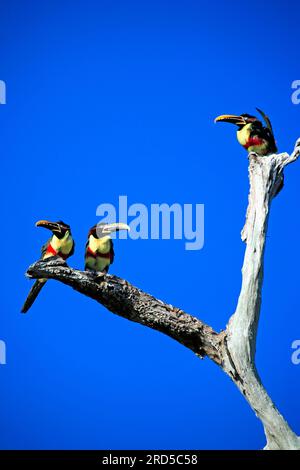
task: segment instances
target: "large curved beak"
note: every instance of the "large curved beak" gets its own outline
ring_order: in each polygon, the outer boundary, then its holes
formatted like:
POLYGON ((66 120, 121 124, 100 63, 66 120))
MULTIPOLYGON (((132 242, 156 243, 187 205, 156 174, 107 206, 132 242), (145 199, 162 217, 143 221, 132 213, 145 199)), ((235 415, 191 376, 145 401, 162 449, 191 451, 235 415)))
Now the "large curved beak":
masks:
POLYGON ((232 115, 226 114, 228 115, 221 115, 216 118, 215 118, 214 122, 226 122, 234 124, 240 126, 246 125, 247 123, 243 116, 232 115))
POLYGON ((103 233, 108 234, 121 230, 125 230, 130 231, 130 227, 127 224, 123 223, 110 223, 112 224, 107 224, 103 227, 102 232, 103 233))
POLYGON ((57 231, 61 231, 60 229, 60 225, 57 223, 45 220, 40 220, 35 223, 36 227, 42 227, 48 229, 52 231, 54 230, 57 231))

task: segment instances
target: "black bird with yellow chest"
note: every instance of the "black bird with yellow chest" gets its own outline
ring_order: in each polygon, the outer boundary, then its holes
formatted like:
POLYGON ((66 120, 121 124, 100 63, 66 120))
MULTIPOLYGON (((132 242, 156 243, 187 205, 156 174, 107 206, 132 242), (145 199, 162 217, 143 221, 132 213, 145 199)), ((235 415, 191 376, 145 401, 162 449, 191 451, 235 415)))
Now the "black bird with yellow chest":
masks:
MULTIPOLYGON (((44 260, 54 256, 59 256, 65 260, 73 254, 75 245, 71 232, 70 226, 62 221, 53 222, 45 220, 41 220, 36 223, 36 227, 43 227, 51 231, 52 235, 42 247, 41 252, 41 259, 44 260)), ((40 291, 46 283, 46 279, 38 279, 34 283, 21 310, 22 313, 26 313, 32 305, 40 291)))
POLYGON ((270 119, 266 115, 264 112, 257 108, 256 108, 264 120, 264 124, 256 117, 248 114, 234 115, 221 115, 216 118, 214 122, 225 122, 234 124, 238 127, 237 134, 237 141, 249 152, 254 152, 261 156, 266 156, 277 152, 277 148, 276 144, 270 119))
POLYGON ((85 270, 89 271, 107 273, 111 264, 114 262, 114 253, 113 242, 111 238, 111 233, 121 230, 130 230, 129 226, 124 223, 114 223, 108 224, 100 223, 93 226, 88 233, 88 239, 86 244, 85 257, 85 270))

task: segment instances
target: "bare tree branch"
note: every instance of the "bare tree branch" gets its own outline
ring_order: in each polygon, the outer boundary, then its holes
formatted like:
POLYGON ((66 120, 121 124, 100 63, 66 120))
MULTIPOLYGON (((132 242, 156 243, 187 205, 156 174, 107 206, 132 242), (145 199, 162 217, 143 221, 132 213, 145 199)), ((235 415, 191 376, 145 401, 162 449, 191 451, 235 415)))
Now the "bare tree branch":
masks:
POLYGON ((70 286, 76 290, 98 301, 112 312, 127 319, 144 325, 168 335, 190 349, 201 358, 207 356, 220 366, 222 362, 221 347, 224 335, 218 334, 210 327, 198 319, 171 305, 167 304, 140 290, 124 280, 110 274, 97 276, 92 273, 71 269, 60 257, 53 257, 45 261, 41 260, 30 266, 27 272, 27 276, 34 278, 56 279, 70 286))
POLYGON ((291 430, 284 419, 278 411, 262 385, 255 366, 255 358, 256 340, 261 304, 261 294, 263 278, 263 270, 264 252, 270 208, 272 200, 281 181, 283 168, 288 164, 296 160, 300 154, 300 141, 298 140, 294 151, 290 157, 286 154, 272 155, 268 157, 260 157, 255 154, 249 154, 250 163, 249 167, 250 189, 249 201, 245 226, 242 232, 242 239, 247 243, 242 273, 242 286, 236 311, 229 323, 227 329, 227 344, 230 357, 230 362, 224 364, 224 368, 230 370, 233 364, 237 374, 242 378, 236 383, 264 425, 268 449, 300 449, 300 443, 298 438, 291 430))
POLYGON ((218 333, 198 319, 145 293, 124 280, 112 275, 97 275, 72 269, 60 258, 51 258, 46 261, 38 261, 29 267, 27 275, 32 278, 44 278, 58 280, 72 287, 79 292, 96 300, 105 306, 111 312, 164 333, 190 349, 201 358, 208 356, 232 379, 263 424, 267 440, 266 449, 300 449, 300 441, 277 409, 261 383, 255 364, 256 339, 261 305, 261 294, 263 278, 263 265, 266 236, 271 203, 281 183, 285 166, 297 160, 300 155, 300 138, 291 156, 285 153, 266 157, 261 157, 253 153, 249 155, 250 193, 245 225, 241 237, 247 243, 242 273, 242 285, 236 311, 230 320, 225 331, 218 333))
POLYGON ((291 155, 289 155, 286 153, 281 154, 277 155, 279 166, 281 169, 282 171, 283 169, 283 168, 289 164, 294 162, 299 158, 300 154, 300 140, 299 138, 296 142, 294 150, 291 155))

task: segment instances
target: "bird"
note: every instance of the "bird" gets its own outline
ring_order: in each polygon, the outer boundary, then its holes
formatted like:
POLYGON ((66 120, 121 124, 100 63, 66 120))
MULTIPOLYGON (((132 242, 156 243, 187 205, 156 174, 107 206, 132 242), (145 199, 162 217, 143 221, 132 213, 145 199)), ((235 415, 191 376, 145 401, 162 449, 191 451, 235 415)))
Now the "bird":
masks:
MULTIPOLYGON (((254 152, 260 156, 267 156, 278 152, 271 122, 268 116, 263 111, 258 108, 255 108, 262 117, 265 125, 256 117, 248 114, 234 115, 221 115, 215 118, 215 122, 226 122, 234 124, 238 126, 237 135, 237 140, 249 153, 254 152)), ((275 198, 284 187, 284 174, 280 173, 279 182, 274 194, 275 198)))
POLYGON ((124 230, 130 231, 130 227, 124 223, 112 223, 108 224, 100 223, 95 225, 89 230, 85 253, 85 271, 99 272, 107 274, 110 267, 114 260, 114 253, 113 242, 110 235, 113 232, 124 230))
MULTIPOLYGON (((75 243, 72 236, 70 226, 62 221, 53 222, 45 220, 40 220, 34 224, 38 227, 43 227, 52 231, 52 235, 46 243, 42 246, 41 253, 41 259, 44 260, 54 256, 59 256, 65 260, 72 255, 73 255, 75 247, 75 243)), ((47 281, 45 278, 36 280, 29 293, 21 310, 22 313, 26 313, 32 305, 41 290, 47 281)))
POLYGON ((257 110, 264 120, 264 124, 256 117, 248 114, 234 115, 221 115, 216 118, 214 122, 226 122, 234 124, 238 126, 237 135, 237 140, 249 153, 254 152, 260 156, 266 156, 277 152, 277 148, 276 144, 270 119, 266 115, 265 113, 258 108, 256 108, 257 110))

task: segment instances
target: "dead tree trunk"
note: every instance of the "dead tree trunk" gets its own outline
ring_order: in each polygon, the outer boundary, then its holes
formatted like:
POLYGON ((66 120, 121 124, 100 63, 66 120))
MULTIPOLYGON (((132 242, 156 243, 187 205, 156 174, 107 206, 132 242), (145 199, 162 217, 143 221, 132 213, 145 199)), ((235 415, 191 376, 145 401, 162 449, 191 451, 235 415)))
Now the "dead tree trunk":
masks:
POLYGON ((255 364, 256 337, 260 313, 264 252, 269 214, 271 203, 281 183, 285 166, 297 160, 300 154, 300 138, 291 156, 285 153, 266 157, 260 157, 253 153, 249 155, 250 194, 245 226, 242 232, 242 239, 247 243, 242 273, 242 285, 236 311, 230 320, 225 331, 218 333, 198 319, 141 291, 124 280, 112 275, 93 276, 93 274, 72 269, 60 258, 51 258, 47 261, 39 261, 28 268, 27 276, 34 279, 41 278, 53 279, 63 282, 83 294, 95 299, 115 314, 157 330, 171 337, 190 349, 201 358, 207 356, 212 360, 231 378, 263 424, 267 441, 266 449, 300 449, 300 440, 292 430, 277 409, 261 383, 255 364))

